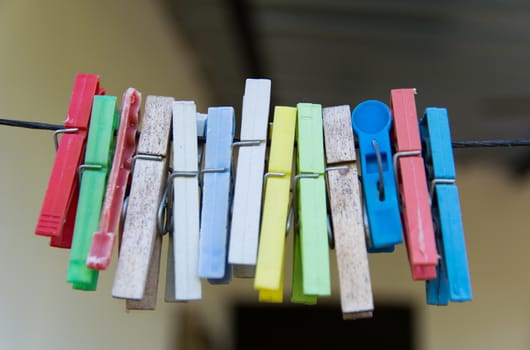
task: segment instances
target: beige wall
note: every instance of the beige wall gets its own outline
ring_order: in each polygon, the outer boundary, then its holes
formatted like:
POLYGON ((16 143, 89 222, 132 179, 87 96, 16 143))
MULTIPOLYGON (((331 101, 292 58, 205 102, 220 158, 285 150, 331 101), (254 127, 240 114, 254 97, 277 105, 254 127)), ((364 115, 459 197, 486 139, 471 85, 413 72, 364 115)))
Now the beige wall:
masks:
MULTIPOLYGON (((235 300, 256 300, 250 281, 240 281, 229 287, 214 287, 204 284, 205 300, 189 305, 160 303, 156 312, 125 312, 123 303, 110 297, 113 265, 109 272, 101 273, 99 291, 90 293, 74 291, 64 282, 68 252, 47 247, 47 239, 36 237, 33 233, 54 156, 50 132, 0 127, 0 217, 1 227, 0 262, 0 349, 124 348, 129 349, 164 349, 173 346, 181 325, 175 316, 185 311, 196 314, 205 328, 219 344, 228 339, 230 304, 235 300)), ((208 106, 208 90, 201 80, 188 49, 155 2, 137 0, 93 1, 71 1, 3 0, 0 4, 0 116, 60 123, 64 118, 74 74, 79 71, 99 73, 110 94, 120 95, 129 86, 135 86, 146 94, 160 94, 197 100, 202 111, 208 106)), ((473 303, 442 308, 424 305, 424 284, 411 282, 403 247, 397 254, 370 256, 376 300, 414 303, 420 322, 418 329, 419 344, 421 349, 528 349, 530 345, 528 334, 530 323, 530 245, 528 205, 530 201, 530 179, 512 183, 495 164, 481 164, 468 167, 459 166, 459 181, 475 298, 473 303)))

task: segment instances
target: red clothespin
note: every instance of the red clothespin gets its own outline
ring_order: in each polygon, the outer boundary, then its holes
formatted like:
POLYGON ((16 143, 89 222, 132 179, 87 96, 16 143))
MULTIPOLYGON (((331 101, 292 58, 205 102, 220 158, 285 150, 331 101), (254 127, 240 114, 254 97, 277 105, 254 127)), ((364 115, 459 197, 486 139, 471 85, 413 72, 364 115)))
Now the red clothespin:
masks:
POLYGON ((132 158, 136 149, 136 136, 139 120, 139 114, 141 102, 141 95, 135 88, 128 88, 124 95, 122 102, 120 123, 112 167, 107 185, 100 222, 99 231, 94 234, 90 251, 87 260, 87 267, 99 270, 104 270, 109 266, 119 226, 122 208, 132 166, 132 158))
POLYGON ((436 267, 438 260, 431 212, 423 159, 421 155, 421 144, 414 96, 416 89, 393 89, 391 93, 391 107, 394 120, 392 131, 395 147, 394 158, 394 166, 397 179, 399 196, 401 201, 401 212, 409 260, 413 279, 418 280, 430 280, 436 278, 436 267))
POLYGON ((79 192, 77 171, 82 160, 86 143, 87 133, 94 95, 105 94, 104 89, 99 86, 99 76, 90 74, 77 74, 75 80, 67 117, 65 121, 65 129, 56 132, 64 134, 59 145, 35 232, 36 234, 51 237, 50 245, 57 247, 70 248, 76 212, 75 199, 79 192))

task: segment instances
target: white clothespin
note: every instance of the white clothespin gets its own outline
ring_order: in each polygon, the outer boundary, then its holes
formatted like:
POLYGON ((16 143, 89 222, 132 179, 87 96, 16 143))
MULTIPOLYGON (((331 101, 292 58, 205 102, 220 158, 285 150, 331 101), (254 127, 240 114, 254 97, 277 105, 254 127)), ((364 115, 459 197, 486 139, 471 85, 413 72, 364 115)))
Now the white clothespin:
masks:
POLYGON ((143 126, 135 160, 131 188, 125 220, 119 258, 112 291, 112 297, 139 300, 143 299, 145 290, 150 290, 156 298, 156 286, 152 285, 146 288, 146 285, 150 264, 154 264, 151 268, 151 277, 157 282, 160 244, 160 237, 157 227, 157 215, 160 199, 166 184, 168 157, 168 145, 171 120, 173 97, 148 96, 146 100, 143 126))
POLYGON ((236 142, 233 146, 240 146, 237 164, 237 169, 234 192, 229 251, 229 263, 236 265, 242 265, 252 267, 256 266, 261 210, 261 205, 263 182, 264 162, 266 147, 271 88, 271 81, 267 79, 247 79, 243 101, 243 108, 241 125, 240 142, 236 142))
POLYGON ((198 273, 199 239, 199 175, 197 138, 198 134, 198 124, 201 123, 202 127, 200 137, 204 135, 205 118, 197 116, 195 103, 191 101, 174 101, 173 106, 173 171, 168 181, 168 186, 172 186, 173 190, 173 227, 170 236, 170 242, 168 258, 165 301, 184 301, 201 299, 201 283, 198 273))

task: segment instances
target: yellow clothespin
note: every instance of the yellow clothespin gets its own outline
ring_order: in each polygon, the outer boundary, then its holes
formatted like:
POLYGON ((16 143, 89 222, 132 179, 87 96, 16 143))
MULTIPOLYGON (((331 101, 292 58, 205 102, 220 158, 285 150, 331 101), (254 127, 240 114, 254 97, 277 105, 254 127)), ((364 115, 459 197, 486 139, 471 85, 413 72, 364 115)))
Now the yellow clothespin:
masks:
POLYGON ((254 287, 260 291, 260 301, 281 302, 283 297, 283 268, 285 257, 285 248, 286 226, 289 208, 289 199, 296 120, 297 110, 293 107, 279 107, 275 108, 272 130, 271 145, 268 168, 268 172, 265 176, 265 190, 262 221, 254 287))

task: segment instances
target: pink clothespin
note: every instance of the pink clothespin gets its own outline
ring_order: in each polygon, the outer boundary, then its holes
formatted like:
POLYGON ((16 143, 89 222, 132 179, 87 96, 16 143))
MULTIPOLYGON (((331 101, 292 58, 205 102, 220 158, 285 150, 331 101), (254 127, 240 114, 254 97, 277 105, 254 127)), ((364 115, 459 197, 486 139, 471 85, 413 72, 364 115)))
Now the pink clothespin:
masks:
POLYGON ((119 231, 119 226, 122 208, 132 166, 132 159, 136 149, 136 134, 139 122, 139 114, 141 102, 141 95, 135 88, 129 88, 124 94, 122 102, 120 123, 112 167, 107 185, 100 222, 99 231, 94 234, 90 251, 87 260, 87 267, 99 270, 104 270, 109 266, 113 250, 117 232, 119 231))
POLYGON ((401 203, 401 215, 404 226, 405 238, 412 275, 414 280, 430 280, 436 278, 436 266, 438 261, 430 203, 423 159, 421 155, 421 144, 414 96, 416 89, 393 89, 391 93, 391 108, 394 121, 392 129, 392 133, 394 140, 395 151, 393 156, 399 195, 401 203))

